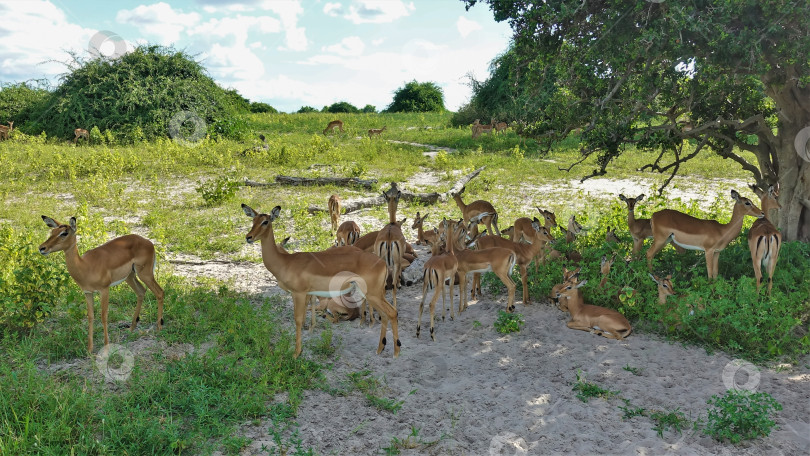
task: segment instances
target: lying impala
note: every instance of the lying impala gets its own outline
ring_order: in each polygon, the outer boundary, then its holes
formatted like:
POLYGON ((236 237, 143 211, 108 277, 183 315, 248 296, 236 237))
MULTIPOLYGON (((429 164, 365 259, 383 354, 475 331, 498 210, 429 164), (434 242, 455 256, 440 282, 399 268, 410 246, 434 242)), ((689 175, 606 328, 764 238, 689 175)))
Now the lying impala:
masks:
POLYGON ((382 228, 379 232, 374 244, 374 253, 384 260, 391 278, 393 284, 392 293, 392 301, 394 309, 397 309, 397 300, 396 293, 400 283, 403 256, 406 248, 407 242, 396 219, 396 213, 399 199, 402 193, 392 181, 390 189, 382 193, 388 205, 389 217, 389 224, 382 228))
POLYGON ((453 302, 453 287, 456 274, 458 270, 458 261, 455 255, 453 242, 447 243, 447 251, 442 254, 437 254, 440 249, 439 243, 438 239, 431 243, 435 247, 433 256, 424 264, 423 289, 422 291, 423 295, 419 308, 416 336, 419 337, 420 333, 422 314, 428 291, 432 291, 433 295, 429 305, 430 313, 430 331, 431 339, 435 342, 434 324, 435 306, 440 292, 442 299, 442 321, 445 321, 445 312, 446 308, 445 299, 445 283, 449 281, 450 309, 450 317, 453 321, 455 313, 453 302))
POLYGON ((563 281, 553 286, 551 290, 550 297, 558 306, 562 311, 567 311, 567 306, 564 308, 562 308, 562 304, 559 300, 557 294, 570 282, 576 279, 581 271, 581 267, 571 270, 570 271, 567 267, 563 267, 563 281))
MULTIPOLYGON (((482 200, 477 200, 469 204, 465 204, 461 197, 466 188, 465 186, 457 193, 453 193, 452 196, 458 207, 461 210, 463 219, 465 224, 469 224, 470 220, 481 213, 489 213, 486 217, 481 218, 481 223, 486 224, 489 234, 494 233, 499 236, 501 235, 500 231, 497 226, 498 215, 493 206, 490 202, 482 200)), ((470 233, 472 237, 476 236, 478 232, 477 224, 472 226, 470 233)))
POLYGON ((138 277, 157 297, 157 329, 160 330, 163 324, 163 314, 164 292, 153 277, 156 259, 154 246, 149 240, 134 234, 119 237, 86 252, 81 257, 78 252, 76 233, 76 217, 71 217, 68 225, 62 224, 49 217, 43 215, 42 220, 52 229, 49 238, 39 246, 39 252, 44 255, 59 251, 64 251, 68 272, 84 293, 88 310, 88 352, 93 353, 94 292, 99 291, 101 303, 101 315, 104 332, 104 344, 109 345, 108 323, 109 288, 125 281, 133 290, 137 297, 136 308, 130 328, 133 332, 137 325, 145 292, 144 286, 139 282, 138 277))
POLYGON ((332 229, 333 233, 337 231, 340 217, 340 213, 341 205, 339 196, 333 193, 328 200, 328 212, 329 212, 332 229))
POLYGON ((360 237, 360 229, 356 222, 352 221, 344 221, 338 228, 336 234, 336 246, 354 245, 360 237))
POLYGON ((328 123, 327 127, 322 131, 325 136, 327 132, 330 131, 334 132, 335 129, 340 129, 338 130, 342 133, 344 132, 343 125, 344 125, 342 121, 340 120, 335 120, 328 123))
POLYGON ((420 216, 419 210, 416 214, 415 219, 411 227, 413 229, 417 229, 417 244, 427 245, 437 243, 439 238, 439 234, 438 231, 424 231, 423 223, 427 218, 429 214, 425 214, 424 216, 420 216))
POLYGON ((751 185, 752 190, 760 197, 764 217, 754 222, 748 234, 748 240, 757 286, 758 294, 761 286, 762 274, 761 266, 764 265, 768 274, 768 294, 771 294, 773 274, 777 263, 782 241, 781 233, 772 222, 770 218, 770 210, 782 208, 777 199, 779 194, 778 185, 775 190, 773 186, 769 187, 767 191, 763 191, 755 185, 751 185))
POLYGON ((246 242, 251 243, 261 241, 262 258, 265 266, 275 277, 281 288, 289 291, 292 295, 296 333, 296 345, 294 357, 298 357, 302 350, 302 340, 301 331, 306 314, 308 295, 328 297, 332 298, 357 292, 361 293, 372 307, 378 311, 383 319, 377 353, 381 353, 386 344, 386 334, 389 320, 395 341, 394 350, 395 358, 399 355, 401 344, 398 337, 397 311, 385 299, 385 283, 387 271, 381 258, 351 246, 337 247, 320 252, 308 252, 281 254, 276 246, 272 224, 280 215, 281 207, 277 206, 268 214, 261 214, 242 203, 243 212, 253 220, 251 229, 246 236, 246 242))
MULTIPOLYGON (((523 292, 523 302, 525 306, 530 302, 528 293, 527 270, 529 264, 538 254, 543 249, 546 242, 554 241, 554 239, 545 227, 541 226, 539 221, 536 217, 532 224, 533 232, 531 239, 526 239, 532 244, 525 244, 512 241, 496 236, 483 236, 478 238, 477 243, 479 249, 485 249, 495 247, 499 247, 506 248, 515 253, 516 257, 516 263, 519 267, 521 277, 523 292)), ((480 289, 480 274, 476 273, 473 279, 473 290, 480 289)))
POLYGON ((571 319, 567 324, 568 328, 592 332, 590 333, 614 339, 622 340, 630 334, 632 330, 630 323, 623 315, 612 309, 586 304, 579 288, 586 284, 587 280, 578 281, 574 280, 567 283, 557 294, 558 299, 562 300, 566 301, 566 306, 571 315, 571 319))
POLYGON ((647 253, 648 270, 652 273, 652 259, 670 240, 675 244, 690 250, 704 250, 708 275, 709 279, 717 278, 719 254, 741 231, 744 216, 748 215, 759 218, 763 218, 765 214, 747 198, 740 196, 737 191, 731 189, 731 195, 735 202, 731 219, 726 225, 713 220, 698 219, 689 215, 670 209, 661 210, 653 214, 651 221, 654 240, 647 253))

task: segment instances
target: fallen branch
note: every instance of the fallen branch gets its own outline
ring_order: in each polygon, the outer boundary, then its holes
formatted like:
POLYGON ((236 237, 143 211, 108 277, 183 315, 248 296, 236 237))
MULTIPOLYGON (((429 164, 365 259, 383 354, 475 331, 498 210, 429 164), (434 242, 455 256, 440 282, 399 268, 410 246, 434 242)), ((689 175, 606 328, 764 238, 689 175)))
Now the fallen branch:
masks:
MULTIPOLYGON (((429 205, 448 201, 454 193, 458 193, 469 181, 478 176, 485 167, 482 166, 461 179, 450 189, 446 192, 442 193, 433 192, 429 193, 414 193, 406 190, 402 190, 401 199, 406 201, 419 203, 429 205)), ((381 196, 378 196, 348 201, 343 204, 344 213, 346 214, 370 207, 380 206, 386 204, 385 199, 381 196)), ((315 206, 310 206, 307 211, 311 214, 322 212, 327 212, 326 208, 315 206)))
POLYGON ((244 186, 261 187, 279 185, 306 186, 338 185, 341 186, 355 186, 370 189, 377 183, 376 179, 365 180, 354 177, 327 177, 311 178, 277 175, 274 183, 263 183, 252 181, 245 179, 244 186))

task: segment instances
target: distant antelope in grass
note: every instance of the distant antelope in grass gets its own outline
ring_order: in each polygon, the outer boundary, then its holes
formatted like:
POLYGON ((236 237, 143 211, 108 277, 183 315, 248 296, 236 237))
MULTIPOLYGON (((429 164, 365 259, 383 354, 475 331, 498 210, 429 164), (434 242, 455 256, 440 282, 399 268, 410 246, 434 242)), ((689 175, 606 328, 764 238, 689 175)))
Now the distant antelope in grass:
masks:
POLYGON ((340 213, 341 207, 340 199, 337 194, 332 194, 328 200, 328 210, 330 217, 333 234, 337 231, 340 217, 340 213))
POLYGON ((340 120, 335 120, 328 123, 327 127, 322 131, 325 136, 328 131, 332 131, 332 132, 337 128, 342 134, 344 131, 343 126, 344 126, 343 122, 340 120))
POLYGON ((382 132, 386 130, 386 126, 382 127, 384 128, 378 129, 369 129, 368 132, 369 137, 378 136, 380 136, 382 132))
POLYGON ((89 140, 89 134, 88 130, 79 128, 76 128, 74 131, 75 136, 73 142, 75 144, 76 144, 78 139, 83 138, 85 138, 88 142, 89 140))
POLYGON ((7 140, 9 139, 10 135, 10 134, 13 130, 13 126, 14 122, 12 121, 8 122, 9 126, 8 127, 0 125, 0 139, 7 140))

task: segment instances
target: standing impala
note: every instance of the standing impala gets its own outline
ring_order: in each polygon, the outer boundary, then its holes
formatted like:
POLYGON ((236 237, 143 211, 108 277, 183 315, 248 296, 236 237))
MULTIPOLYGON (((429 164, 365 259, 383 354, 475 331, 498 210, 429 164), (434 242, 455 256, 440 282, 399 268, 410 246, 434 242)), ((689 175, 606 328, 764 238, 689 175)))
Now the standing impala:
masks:
POLYGON ((8 123, 8 127, 4 126, 5 125, 0 125, 0 139, 3 139, 8 140, 10 136, 11 131, 13 131, 13 126, 14 122, 13 121, 9 121, 8 123))
POLYGON ((731 220, 726 224, 722 224, 714 220, 704 220, 670 209, 665 209, 654 213, 651 219, 651 223, 654 240, 646 254, 649 272, 652 272, 652 258, 671 240, 674 244, 689 250, 705 250, 708 277, 712 279, 717 277, 719 254, 741 231, 744 216, 748 215, 759 218, 764 217, 764 213, 747 198, 740 196, 737 191, 731 189, 731 196, 735 200, 731 220))
POLYGON ((442 321, 444 321, 446 308, 445 299, 445 282, 449 282, 450 308, 450 317, 453 321, 455 313, 453 303, 453 287, 458 267, 458 261, 455 255, 453 242, 446 242, 447 251, 443 254, 439 254, 440 249, 439 244, 439 239, 435 239, 432 243, 434 253, 424 266, 423 287, 423 297, 419 307, 416 336, 419 337, 420 333, 422 314, 428 290, 433 291, 433 295, 429 305, 430 313, 430 337, 435 342, 434 325, 435 305, 436 305, 439 293, 441 293, 442 299, 442 321))
MULTIPOLYGON (((465 186, 457 193, 453 193, 452 196, 461 212, 465 224, 467 224, 476 216, 482 213, 490 214, 482 218, 480 223, 486 224, 489 234, 493 233, 499 236, 501 235, 500 231, 497 226, 498 215, 493 206, 490 202, 482 200, 477 200, 469 204, 465 204, 461 197, 466 188, 465 186)), ((470 233, 473 238, 478 234, 477 224, 473 224, 470 233)))
POLYGON ((356 222, 352 221, 344 221, 338 228, 336 234, 336 246, 354 245, 360 237, 360 229, 356 222))
POLYGON ((335 194, 331 194, 328 200, 328 212, 329 212, 332 229, 332 233, 337 231, 340 217, 340 213, 341 205, 339 196, 335 194))
POLYGON ((396 213, 399 199, 402 193, 392 181, 390 189, 382 193, 388 204, 389 218, 389 224, 382 228, 379 232, 374 244, 374 253, 384 260, 393 283, 392 294, 392 301, 394 309, 398 308, 396 295, 397 289, 400 283, 403 257, 407 243, 401 230, 401 226, 396 222, 396 213))
POLYGON ((412 225, 411 229, 417 229, 417 244, 427 245, 430 244, 432 245, 438 243, 439 239, 439 234, 437 230, 429 231, 424 231, 423 223, 427 218, 429 214, 425 214, 424 216, 420 216, 419 210, 416 214, 415 219, 412 225))
POLYGON ((344 125, 342 121, 340 120, 335 120, 328 123, 327 127, 322 131, 325 136, 328 131, 332 131, 332 133, 335 129, 339 129, 342 134, 344 132, 343 125, 344 125))
POLYGON ((768 294, 771 294, 773 276, 782 242, 781 233, 770 220, 770 210, 782 208, 777 200, 779 193, 778 188, 770 187, 764 192, 755 185, 751 185, 752 190, 760 197, 764 217, 754 222, 749 232, 748 239, 757 286, 757 291, 760 291, 762 275, 761 266, 764 265, 768 274, 768 294))
POLYGON ((399 355, 401 343, 398 338, 397 312, 385 299, 385 282, 387 273, 385 265, 379 257, 350 246, 333 248, 320 252, 307 252, 281 254, 276 246, 272 224, 279 216, 282 207, 277 206, 268 214, 261 214, 242 203, 243 212, 253 220, 251 229, 246 236, 246 242, 251 243, 261 241, 262 258, 265 266, 275 277, 280 287, 292 294, 296 332, 296 345, 294 357, 298 357, 302 350, 302 337, 301 332, 307 309, 307 295, 333 298, 357 292, 365 296, 369 303, 383 317, 377 355, 385 348, 387 327, 390 319, 394 340, 394 357, 399 355))
POLYGON ((642 246, 645 239, 653 237, 652 228, 650 224, 650 219, 636 219, 634 211, 635 205, 642 200, 646 196, 642 193, 635 198, 628 198, 622 194, 618 196, 628 206, 628 214, 627 221, 629 230, 633 240, 632 254, 637 256, 642 246))
POLYGON ((75 136, 73 142, 75 145, 77 141, 77 140, 81 138, 85 138, 88 142, 89 140, 89 134, 88 130, 79 128, 76 128, 74 131, 75 136))
POLYGON ((133 332, 137 325, 145 291, 138 278, 154 293, 158 301, 157 312, 157 330, 161 329, 163 321, 164 292, 153 277, 156 259, 154 246, 149 240, 134 234, 119 237, 86 252, 81 257, 78 253, 76 231, 76 217, 71 217, 68 225, 62 224, 49 217, 43 215, 42 220, 52 229, 49 238, 39 246, 39 252, 44 255, 59 251, 64 251, 68 272, 84 293, 88 310, 88 352, 93 353, 94 292, 99 291, 101 303, 101 313, 105 345, 109 344, 108 323, 109 288, 124 281, 133 289, 137 297, 136 308, 130 328, 133 332))

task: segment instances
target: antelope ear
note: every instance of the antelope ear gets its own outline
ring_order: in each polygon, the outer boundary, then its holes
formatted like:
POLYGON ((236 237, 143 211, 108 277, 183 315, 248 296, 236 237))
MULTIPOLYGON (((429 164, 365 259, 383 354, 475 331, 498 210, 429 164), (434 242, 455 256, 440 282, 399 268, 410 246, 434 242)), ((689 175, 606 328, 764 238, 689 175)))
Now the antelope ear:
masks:
POLYGON ((77 227, 77 221, 75 217, 71 217, 69 221, 69 225, 72 230, 75 231, 76 231, 77 227))
POLYGON ((579 288, 583 286, 588 282, 586 278, 585 280, 584 280, 576 285, 576 288, 579 288))
POLYGON ((739 201, 740 197, 739 193, 735 190, 731 190, 731 195, 733 199, 739 201))
POLYGON ((275 220, 279 217, 281 209, 281 205, 274 207, 270 214, 270 220, 271 222, 275 220))
POLYGON ((636 201, 637 203, 643 200, 645 196, 645 194, 640 194, 636 199, 636 201))
POLYGON ((604 254, 601 258, 601 263, 604 264, 607 260, 607 258, 604 254))
POLYGON ((622 194, 617 195, 619 196, 620 200, 625 201, 626 201, 626 197, 622 194))
POLYGON ((420 219, 421 217, 420 218, 420 213, 418 210, 415 217, 416 219, 420 219))
POLYGON ((648 274, 655 283, 658 284, 660 279, 659 279, 651 273, 648 273, 648 274))
MULTIPOLYGON (((429 214, 430 213, 426 213, 421 219, 422 219, 422 221, 426 220, 429 214)), ((417 214, 418 216, 418 213, 417 214)))
POLYGON ((252 208, 247 205, 243 203, 242 202, 241 206, 245 214, 249 217, 254 218, 258 215, 252 208))
POLYGON ((285 237, 281 243, 282 246, 286 246, 289 242, 291 238, 291 236, 287 236, 286 239, 285 237))
POLYGON ((668 274, 666 278, 669 280, 671 280, 672 276, 671 274, 668 274))
POLYGON ((55 228, 59 226, 60 224, 53 219, 44 215, 41 216, 46 225, 51 228, 55 228))

